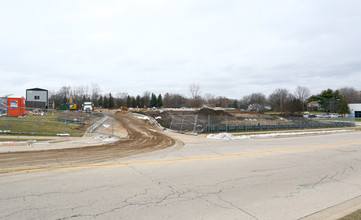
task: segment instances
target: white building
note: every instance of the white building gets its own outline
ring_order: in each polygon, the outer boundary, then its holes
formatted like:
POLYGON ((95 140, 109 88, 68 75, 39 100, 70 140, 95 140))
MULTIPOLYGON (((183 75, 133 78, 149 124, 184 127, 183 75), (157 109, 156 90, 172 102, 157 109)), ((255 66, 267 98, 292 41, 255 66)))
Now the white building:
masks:
POLYGON ((49 105, 48 100, 48 90, 43 89, 39 88, 34 88, 30 89, 27 89, 26 92, 26 106, 29 108, 40 108, 45 109, 43 108, 48 108, 49 105))
POLYGON ((361 118, 361 103, 359 104, 348 104, 350 111, 351 115, 356 118, 361 118))

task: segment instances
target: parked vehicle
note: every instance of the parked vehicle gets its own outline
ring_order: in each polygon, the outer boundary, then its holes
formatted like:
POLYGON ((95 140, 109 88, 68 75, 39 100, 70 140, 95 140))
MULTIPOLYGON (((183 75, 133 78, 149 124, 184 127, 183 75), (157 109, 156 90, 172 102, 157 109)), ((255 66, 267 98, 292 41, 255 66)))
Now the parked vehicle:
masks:
POLYGON ((93 106, 92 102, 84 102, 82 106, 83 107, 83 111, 88 112, 92 112, 93 110, 93 106))

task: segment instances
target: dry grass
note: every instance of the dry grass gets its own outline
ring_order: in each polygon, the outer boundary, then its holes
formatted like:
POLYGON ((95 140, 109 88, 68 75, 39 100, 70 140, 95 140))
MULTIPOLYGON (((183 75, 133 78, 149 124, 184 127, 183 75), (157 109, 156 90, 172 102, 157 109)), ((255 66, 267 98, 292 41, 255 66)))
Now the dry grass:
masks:
POLYGON ((351 214, 341 218, 338 220, 360 220, 361 218, 361 210, 357 210, 356 212, 352 213, 351 214))

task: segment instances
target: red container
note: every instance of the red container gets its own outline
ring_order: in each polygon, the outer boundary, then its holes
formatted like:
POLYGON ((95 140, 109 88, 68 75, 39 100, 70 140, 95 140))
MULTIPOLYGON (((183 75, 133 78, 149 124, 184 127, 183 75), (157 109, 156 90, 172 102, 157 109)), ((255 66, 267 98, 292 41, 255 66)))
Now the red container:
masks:
POLYGON ((26 115, 26 109, 25 98, 23 97, 21 98, 8 98, 8 107, 7 116, 14 117, 22 116, 26 115))

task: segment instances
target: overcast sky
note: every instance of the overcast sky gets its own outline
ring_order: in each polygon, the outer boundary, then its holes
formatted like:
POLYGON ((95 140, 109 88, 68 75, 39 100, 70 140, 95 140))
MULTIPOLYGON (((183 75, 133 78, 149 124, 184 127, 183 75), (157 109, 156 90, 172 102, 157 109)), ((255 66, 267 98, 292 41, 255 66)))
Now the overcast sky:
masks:
POLYGON ((241 98, 252 93, 261 92, 268 95, 277 88, 286 88, 292 93, 297 86, 308 87, 314 95, 327 88, 336 89, 348 86, 361 90, 361 1, 355 0, 198 0, 167 1, 163 0, 65 0, 61 1, 41 0, 0 0, 0 96, 11 94, 18 96, 25 96, 25 89, 37 87, 55 91, 64 86, 76 86, 98 84, 102 93, 113 93, 126 92, 132 95, 141 94, 145 91, 164 94, 168 92, 189 95, 188 86, 192 83, 199 83, 202 94, 210 93, 231 98, 241 98))

